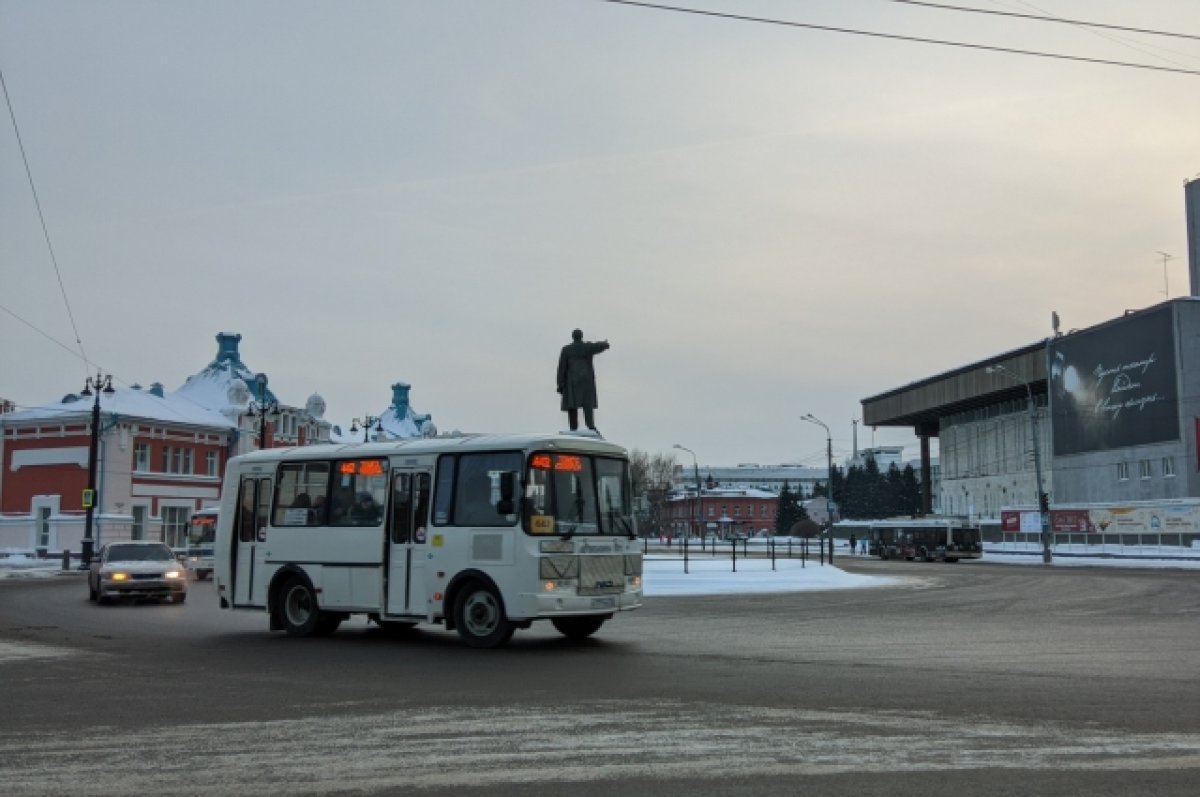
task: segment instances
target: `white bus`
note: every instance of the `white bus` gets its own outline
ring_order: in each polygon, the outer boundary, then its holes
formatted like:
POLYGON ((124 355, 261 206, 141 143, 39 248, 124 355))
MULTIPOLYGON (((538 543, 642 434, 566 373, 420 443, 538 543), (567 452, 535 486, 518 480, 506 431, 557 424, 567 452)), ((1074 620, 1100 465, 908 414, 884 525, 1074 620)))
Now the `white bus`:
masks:
POLYGON ((205 580, 213 571, 213 553, 218 510, 215 506, 198 510, 192 514, 188 524, 186 550, 182 561, 188 570, 192 571, 196 580, 205 580))
POLYGON ((559 632, 575 640, 589 636, 617 612, 639 608, 642 601, 642 556, 633 521, 629 466, 625 449, 595 437, 568 435, 464 435, 402 441, 262 450, 232 459, 227 467, 217 528, 214 571, 221 608, 266 611, 270 628, 296 636, 329 635, 351 614, 363 614, 383 627, 407 627, 419 622, 442 623, 473 647, 496 647, 536 619, 549 619, 559 632))

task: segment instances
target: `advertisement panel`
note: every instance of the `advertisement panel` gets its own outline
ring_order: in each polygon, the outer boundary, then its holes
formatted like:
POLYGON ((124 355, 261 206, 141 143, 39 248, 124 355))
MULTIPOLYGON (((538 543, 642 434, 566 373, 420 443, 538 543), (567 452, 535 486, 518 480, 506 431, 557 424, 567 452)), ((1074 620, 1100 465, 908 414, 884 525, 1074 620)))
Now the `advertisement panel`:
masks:
POLYGON ((1180 439, 1172 309, 1168 305, 1157 310, 1138 315, 1093 331, 1076 333, 1052 340, 1049 346, 1049 392, 1054 456, 1062 456, 1180 439))
MULTIPOLYGON (((1052 532, 1066 534, 1157 534, 1200 534, 1200 503, 1181 503, 1180 504, 1112 505, 1082 509, 1050 509, 1050 523, 1052 532)), ((1040 531, 1040 516, 1037 510, 1001 510, 1000 529, 1005 533, 1036 533, 1040 531)))

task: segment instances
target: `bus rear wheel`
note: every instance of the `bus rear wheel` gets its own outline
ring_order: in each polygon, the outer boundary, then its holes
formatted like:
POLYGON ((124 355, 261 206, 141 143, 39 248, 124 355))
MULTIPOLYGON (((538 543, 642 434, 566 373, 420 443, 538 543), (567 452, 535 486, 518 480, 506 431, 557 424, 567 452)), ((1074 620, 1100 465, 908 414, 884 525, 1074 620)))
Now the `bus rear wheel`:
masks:
POLYGON ((466 644, 475 648, 492 648, 504 645, 513 635, 515 628, 506 618, 502 600, 493 588, 483 583, 476 581, 465 585, 459 593, 455 602, 455 623, 457 632, 466 644))
POLYGON ((600 629, 607 618, 603 616, 586 616, 584 617, 568 617, 552 618, 552 623, 556 630, 569 639, 575 641, 586 639, 600 629))
POLYGON ((315 593, 308 583, 299 578, 293 578, 284 585, 280 595, 279 613, 283 628, 289 636, 304 637, 317 633, 321 614, 315 593))

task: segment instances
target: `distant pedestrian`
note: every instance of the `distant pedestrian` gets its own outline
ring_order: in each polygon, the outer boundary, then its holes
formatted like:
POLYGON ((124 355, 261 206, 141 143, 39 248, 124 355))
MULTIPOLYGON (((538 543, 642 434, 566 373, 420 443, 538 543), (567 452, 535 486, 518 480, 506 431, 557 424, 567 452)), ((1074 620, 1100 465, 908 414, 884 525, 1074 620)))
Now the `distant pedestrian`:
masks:
POLYGON ((868 542, 867 538, 863 538, 860 542, 860 553, 863 555, 867 555, 868 551, 868 542))
POLYGON ((849 539, 849 544, 850 554, 852 555, 856 553, 857 545, 857 541, 856 536, 852 534, 849 539))

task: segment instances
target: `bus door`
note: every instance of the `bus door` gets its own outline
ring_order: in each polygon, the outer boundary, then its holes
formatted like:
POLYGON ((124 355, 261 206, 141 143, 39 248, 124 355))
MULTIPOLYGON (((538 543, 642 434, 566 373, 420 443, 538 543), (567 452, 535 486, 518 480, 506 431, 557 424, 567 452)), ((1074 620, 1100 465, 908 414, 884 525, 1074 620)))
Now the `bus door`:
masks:
POLYGON ((431 473, 415 470, 393 470, 391 504, 388 525, 389 542, 388 569, 385 591, 385 615, 426 615, 430 612, 425 587, 425 564, 429 550, 428 536, 431 486, 431 473))
POLYGON ((248 474, 239 482, 238 510, 231 547, 233 594, 234 607, 251 606, 265 606, 264 568, 266 535, 271 502, 272 479, 248 474))

